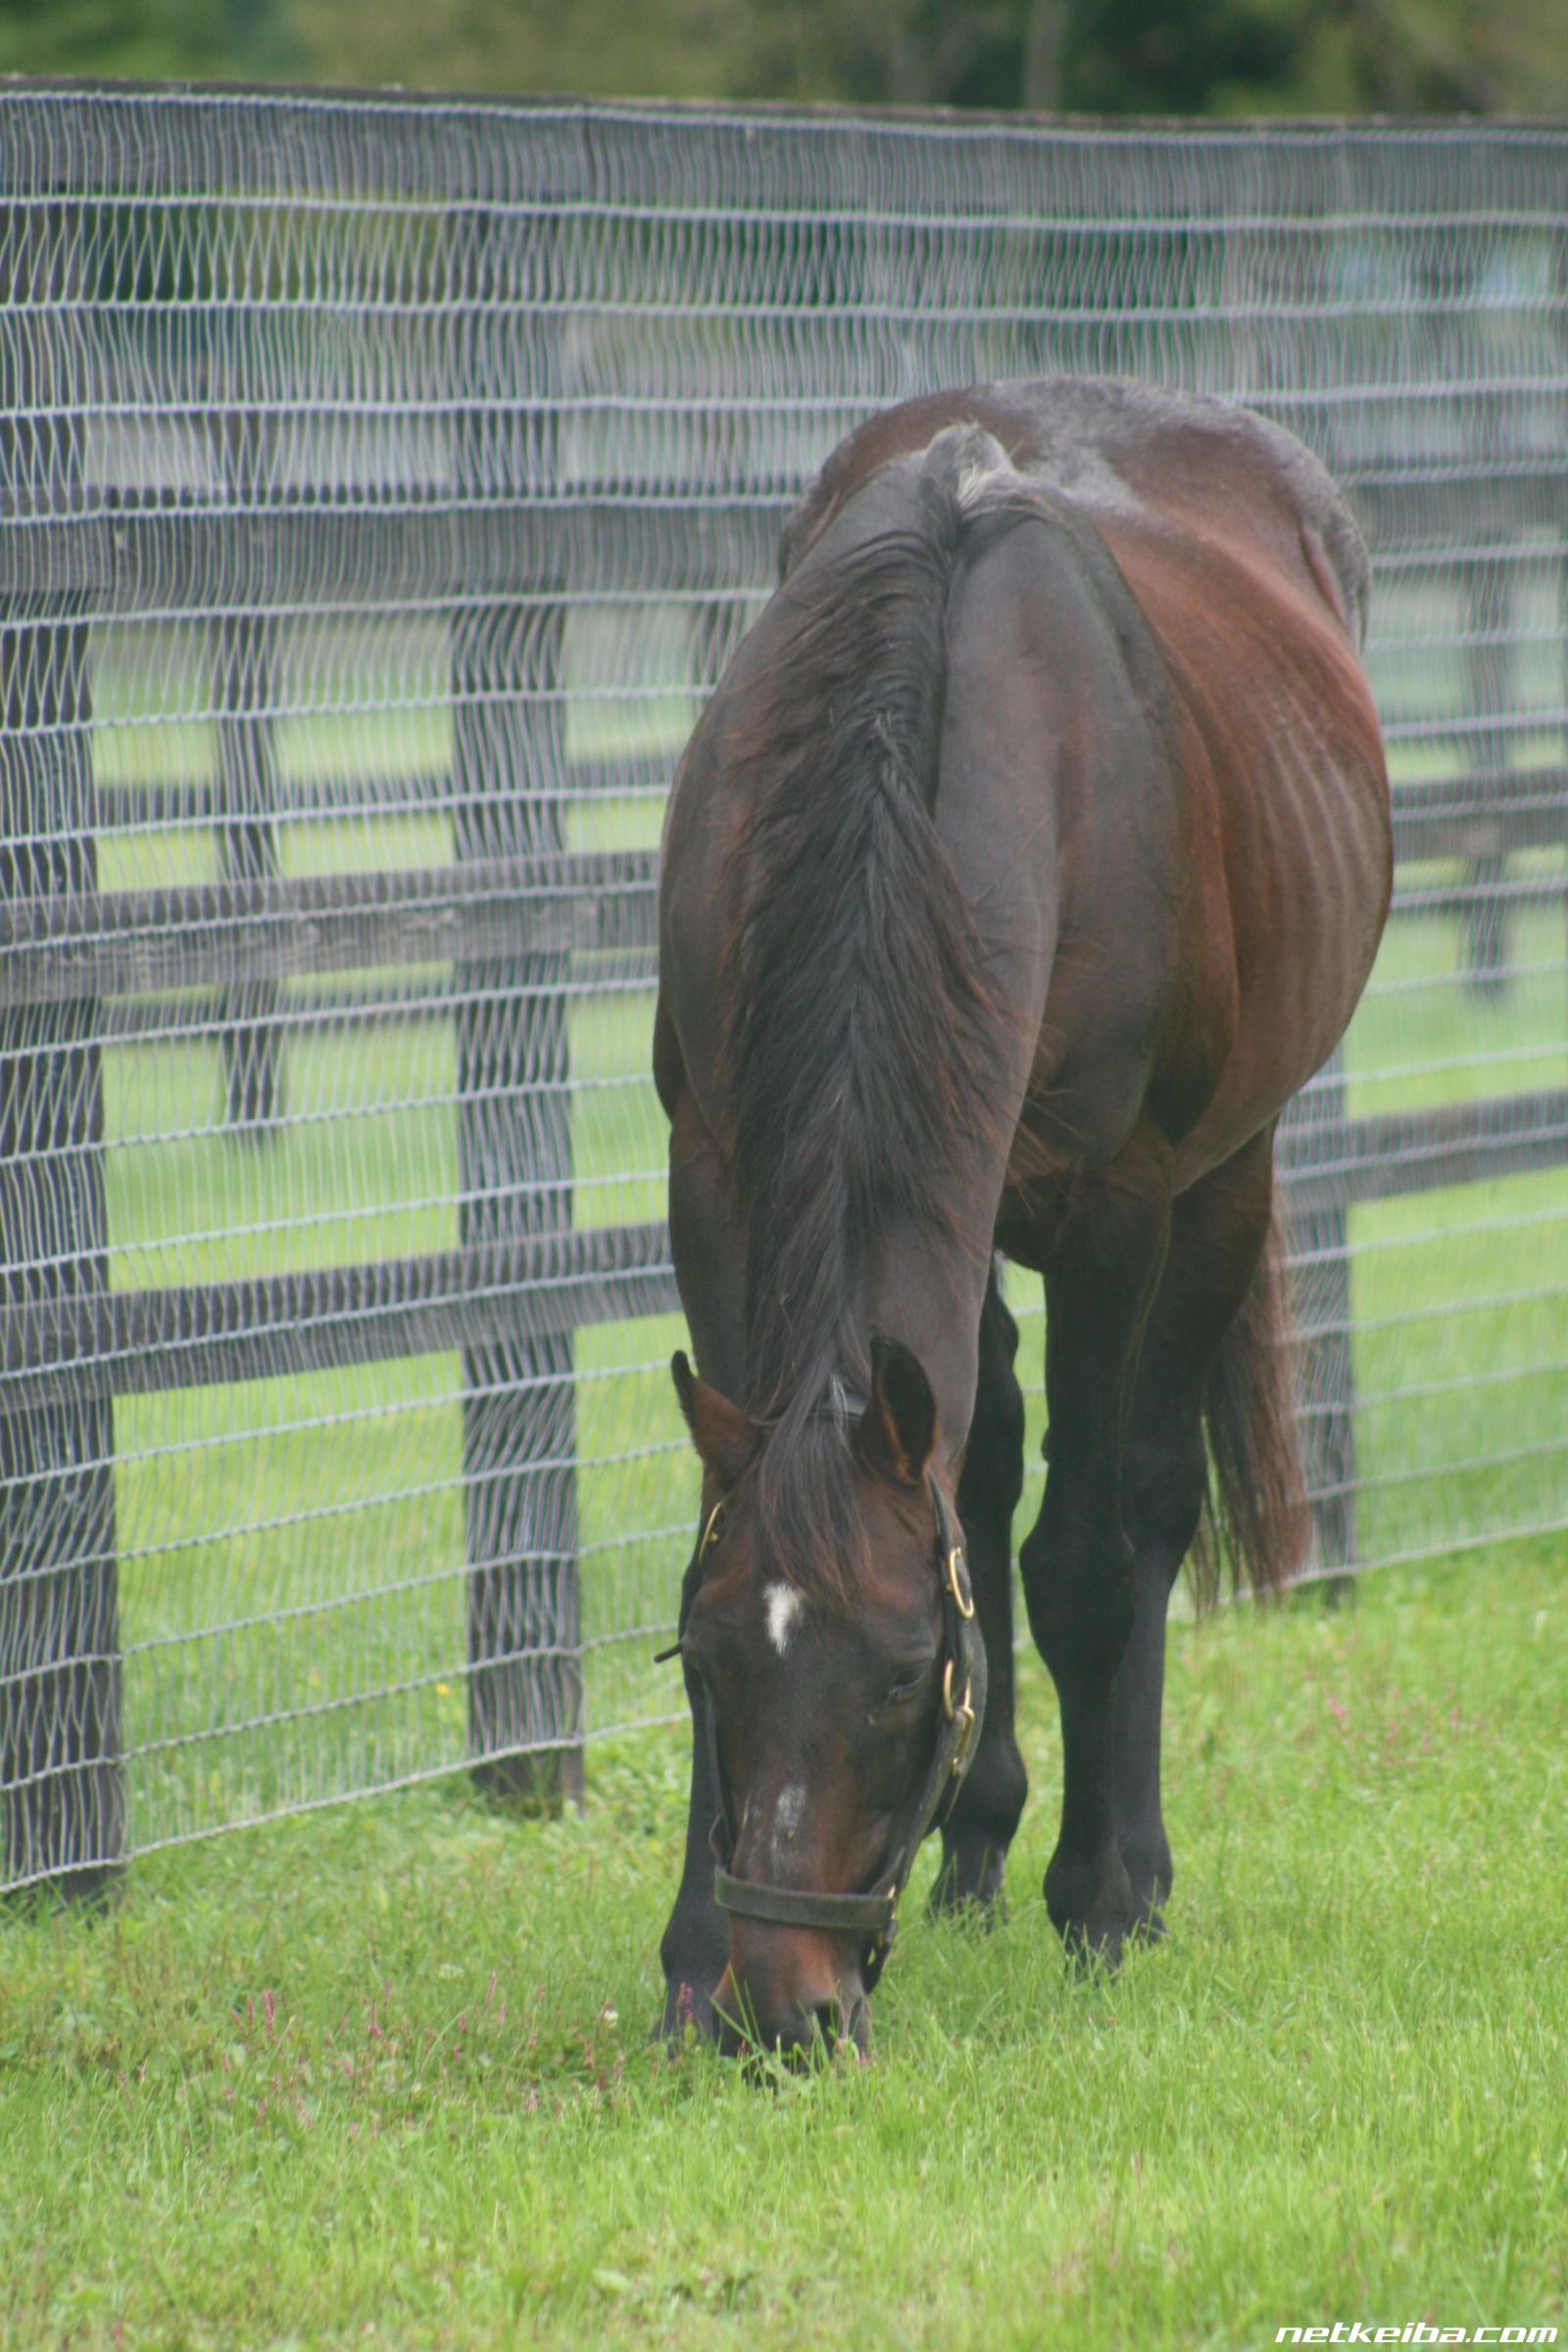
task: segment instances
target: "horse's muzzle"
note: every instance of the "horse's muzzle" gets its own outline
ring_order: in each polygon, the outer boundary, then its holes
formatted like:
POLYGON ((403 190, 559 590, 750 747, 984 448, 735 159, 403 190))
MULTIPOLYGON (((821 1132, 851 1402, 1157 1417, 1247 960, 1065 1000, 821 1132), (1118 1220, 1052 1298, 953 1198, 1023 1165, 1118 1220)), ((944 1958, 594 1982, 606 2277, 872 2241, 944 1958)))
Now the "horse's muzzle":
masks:
MULTIPOLYGON (((869 2005, 858 1971, 853 1967, 836 1977, 813 1952, 807 1967, 799 1966, 800 1953, 782 1950, 736 1972, 733 1960, 715 1989, 712 2006, 715 2036, 722 2053, 739 2058, 777 2054, 792 2064, 805 2064, 845 2051, 863 2058, 869 2046, 869 2005)), ((769 1940, 797 1947, 804 1939, 775 1934, 769 1940)))

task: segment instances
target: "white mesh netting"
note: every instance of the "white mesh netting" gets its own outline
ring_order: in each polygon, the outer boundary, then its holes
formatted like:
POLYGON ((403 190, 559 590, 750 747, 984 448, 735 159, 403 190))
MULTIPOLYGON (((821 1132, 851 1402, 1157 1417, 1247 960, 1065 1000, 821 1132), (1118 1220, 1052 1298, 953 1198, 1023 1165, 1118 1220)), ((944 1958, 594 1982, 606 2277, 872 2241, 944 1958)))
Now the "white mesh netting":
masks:
POLYGON ((1378 564, 1370 654, 1396 784, 1401 863, 1396 920, 1342 1063, 1310 1090, 1292 1130, 1306 1423, 1325 1573, 1567 1524, 1568 1046, 1564 923, 1568 250, 1558 206, 1568 132, 1547 127, 1076 127, 759 113, 9 87, 0 113, 0 1885, 92 1869, 137 1849, 523 1749, 563 1753, 672 1703, 648 1652, 671 1614, 694 1497, 664 1366, 679 1334, 662 1227, 662 1124, 648 1082, 654 849, 672 757, 770 577, 779 516, 832 443, 869 409, 940 384, 1051 370, 1122 370, 1246 399, 1299 431, 1352 490, 1378 564))

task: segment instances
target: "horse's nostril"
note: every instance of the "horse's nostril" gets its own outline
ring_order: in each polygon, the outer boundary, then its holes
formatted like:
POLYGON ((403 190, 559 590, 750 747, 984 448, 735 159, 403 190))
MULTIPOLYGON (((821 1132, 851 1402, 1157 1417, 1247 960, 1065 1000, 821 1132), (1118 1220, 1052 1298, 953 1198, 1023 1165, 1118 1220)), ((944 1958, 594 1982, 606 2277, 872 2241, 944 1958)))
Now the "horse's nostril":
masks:
POLYGON ((720 2047, 730 2056, 777 2057, 794 2066, 851 2051, 864 2053, 868 2045, 867 2002, 858 1968, 835 1966, 833 1953, 812 1948, 794 1949, 773 1933, 734 1954, 713 1996, 713 2014, 720 2047))

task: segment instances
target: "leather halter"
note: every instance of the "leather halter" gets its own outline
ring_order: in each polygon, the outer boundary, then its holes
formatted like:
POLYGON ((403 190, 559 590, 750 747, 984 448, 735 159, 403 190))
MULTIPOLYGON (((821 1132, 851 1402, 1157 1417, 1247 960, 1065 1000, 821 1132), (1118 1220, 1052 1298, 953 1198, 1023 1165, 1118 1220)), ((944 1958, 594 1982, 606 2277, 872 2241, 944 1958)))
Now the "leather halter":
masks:
MULTIPOLYGON (((714 1784, 722 1810, 710 1835, 715 1857, 714 1899, 728 1913, 772 1924, 862 1935, 861 1971, 866 1991, 874 1988, 895 1938, 899 1901, 924 1838, 947 1821, 971 1761, 986 1698, 986 1659, 959 1532, 939 1482, 928 1470, 927 1483, 934 1507, 943 1620, 942 1709, 936 1744, 907 1832, 872 1888, 840 1894, 739 1879, 729 1869, 736 1835, 732 1796, 719 1750, 711 1698, 705 1692, 703 1702, 714 1784)), ((705 1530, 692 1565, 697 1570, 711 1536, 716 1508, 705 1530)))

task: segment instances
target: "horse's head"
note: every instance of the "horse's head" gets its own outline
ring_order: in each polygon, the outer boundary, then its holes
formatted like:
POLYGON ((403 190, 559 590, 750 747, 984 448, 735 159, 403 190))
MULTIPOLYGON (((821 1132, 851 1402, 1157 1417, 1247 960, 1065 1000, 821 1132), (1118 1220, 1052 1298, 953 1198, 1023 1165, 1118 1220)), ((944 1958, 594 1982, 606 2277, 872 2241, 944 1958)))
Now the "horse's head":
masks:
POLYGON ((956 1514, 933 1459, 937 1432, 933 1393, 914 1355, 897 1343, 873 1343, 871 1387, 863 1406, 824 1407, 794 1424, 791 1461, 764 1463, 775 1435, 695 1377, 683 1354, 674 1359, 675 1384, 705 1470, 702 1532, 683 1593, 681 1648, 720 1799, 714 1831, 715 1893, 730 1922, 729 1961, 713 2001, 725 2046, 805 2047, 866 2038, 866 1999, 887 1954, 897 1903, 921 1838, 944 1818, 961 1782, 984 1702, 985 1665, 956 1514), (794 1514, 795 1543, 780 1544, 779 1480, 823 1481, 837 1507, 816 1513, 816 1525, 840 1528, 846 1557, 803 1560, 798 1530, 813 1525, 810 1508, 794 1514))

